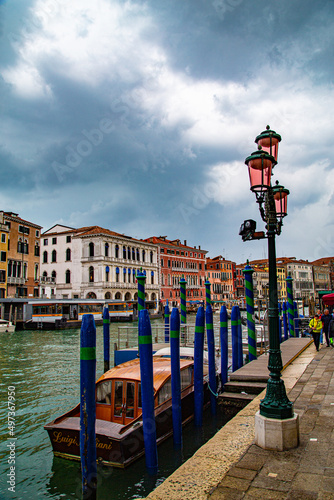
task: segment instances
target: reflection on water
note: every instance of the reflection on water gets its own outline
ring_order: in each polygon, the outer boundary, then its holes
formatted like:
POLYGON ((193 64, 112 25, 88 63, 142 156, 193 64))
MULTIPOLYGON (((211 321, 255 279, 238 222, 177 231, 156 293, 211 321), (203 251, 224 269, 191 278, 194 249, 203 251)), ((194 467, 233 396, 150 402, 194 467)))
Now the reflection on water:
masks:
MULTIPOLYGON (((1 372, 0 393, 0 498, 24 500, 47 499, 81 499, 81 482, 80 463, 54 457, 48 436, 43 426, 75 405, 79 402, 80 362, 79 356, 80 330, 58 330, 56 331, 26 331, 0 335, 0 368, 1 372), (16 401, 15 431, 16 443, 15 458, 16 488, 15 493, 8 491, 9 455, 9 438, 8 429, 7 390, 8 386, 14 386, 16 401)), ((221 426, 228 420, 218 412, 218 417, 213 421, 209 411, 205 413, 206 426, 198 430, 191 422, 183 431, 184 444, 182 452, 174 452, 171 438, 158 447, 159 472, 155 478, 146 473, 144 457, 125 470, 105 467, 99 467, 98 500, 131 499, 145 496, 186 459, 221 426)), ((97 328, 97 378, 103 373, 103 326, 97 328)), ((117 340, 118 324, 111 324, 111 348, 117 340)), ((189 323, 196 318, 191 316, 189 323)))

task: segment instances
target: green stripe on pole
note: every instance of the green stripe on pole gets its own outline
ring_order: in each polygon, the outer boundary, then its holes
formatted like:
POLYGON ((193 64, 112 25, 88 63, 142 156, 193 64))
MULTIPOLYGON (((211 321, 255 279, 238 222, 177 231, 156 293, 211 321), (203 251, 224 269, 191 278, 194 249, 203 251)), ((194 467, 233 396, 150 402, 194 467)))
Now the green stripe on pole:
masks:
POLYGON ((96 348, 94 347, 81 347, 80 350, 80 359, 83 360, 95 360, 96 358, 96 348))
POLYGON ((204 326, 200 326, 196 325, 195 328, 195 333, 203 333, 204 331, 204 326))
POLYGON ((223 328, 228 326, 228 325, 227 321, 221 321, 220 323, 220 327, 224 327, 223 328))
POLYGON ((144 336, 146 335, 142 335, 138 336, 139 345, 140 344, 148 344, 152 343, 152 335, 148 335, 144 336))
POLYGON ((109 324, 110 322, 110 320, 108 319, 103 319, 103 324, 109 324))
POLYGON ((231 320, 231 326, 237 326, 239 324, 238 321, 239 320, 231 320))
POLYGON ((179 338, 180 334, 179 336, 179 331, 177 330, 175 331, 171 330, 170 333, 170 338, 179 338))
POLYGON ((213 324, 211 323, 207 323, 207 329, 213 329, 213 324))

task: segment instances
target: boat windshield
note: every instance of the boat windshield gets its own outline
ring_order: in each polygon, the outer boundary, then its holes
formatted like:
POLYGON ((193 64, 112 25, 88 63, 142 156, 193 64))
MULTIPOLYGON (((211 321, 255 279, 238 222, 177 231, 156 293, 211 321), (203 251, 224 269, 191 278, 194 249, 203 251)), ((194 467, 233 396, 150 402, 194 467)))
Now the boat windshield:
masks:
POLYGON ((110 404, 111 402, 111 380, 101 382, 97 387, 96 396, 96 402, 99 403, 106 404, 110 404))
MULTIPOLYGON (((158 404, 161 404, 172 397, 171 388, 171 378, 166 381, 166 383, 159 389, 158 394, 158 404)), ((181 371, 181 391, 185 390, 184 389, 192 384, 193 366, 189 366, 181 371)))

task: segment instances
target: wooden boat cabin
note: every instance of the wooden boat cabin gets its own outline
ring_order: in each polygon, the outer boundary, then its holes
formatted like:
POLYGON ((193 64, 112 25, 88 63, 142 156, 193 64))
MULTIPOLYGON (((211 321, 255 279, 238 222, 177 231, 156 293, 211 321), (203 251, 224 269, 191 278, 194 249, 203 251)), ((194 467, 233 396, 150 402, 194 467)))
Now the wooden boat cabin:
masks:
MULTIPOLYGON (((124 467, 144 454, 144 443, 142 425, 142 407, 140 373, 140 364, 139 359, 134 359, 113 368, 101 376, 96 383, 96 432, 97 454, 98 459, 102 464, 124 467)), ((163 357, 153 357, 153 364, 156 431, 158 444, 165 439, 172 435, 171 365, 170 359, 163 357)), ((73 459, 80 459, 80 404, 45 426, 51 440, 55 455, 73 459)), ((193 385, 193 360, 185 359, 180 359, 181 375, 181 395, 182 419, 183 425, 192 419, 194 410, 193 385)), ((209 400, 207 384, 203 381, 205 390, 205 405, 209 400)))

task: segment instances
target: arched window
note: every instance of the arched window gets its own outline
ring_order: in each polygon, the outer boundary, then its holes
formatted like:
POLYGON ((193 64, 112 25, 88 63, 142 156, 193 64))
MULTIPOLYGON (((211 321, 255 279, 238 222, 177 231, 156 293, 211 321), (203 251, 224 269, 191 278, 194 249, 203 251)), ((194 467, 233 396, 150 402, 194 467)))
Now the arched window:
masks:
POLYGON ((52 253, 51 262, 56 262, 57 260, 57 254, 56 250, 53 250, 52 253))
POLYGON ((68 248, 66 250, 66 261, 70 261, 71 259, 71 250, 72 249, 68 248))
POLYGON ((89 282, 94 282, 94 268, 95 267, 91 266, 89 268, 89 282))
POLYGON ((116 267, 116 281, 118 284, 119 280, 119 269, 120 268, 116 267))
POLYGON ((43 253, 43 263, 47 263, 48 261, 48 253, 49 252, 45 251, 43 253))
POLYGON ((141 260, 140 259, 140 253, 138 247, 136 250, 137 261, 141 260))
POLYGON ((94 257, 94 244, 95 243, 91 242, 89 244, 89 257, 94 257))
POLYGON ((109 245, 106 241, 105 246, 105 257, 108 257, 109 255, 109 245))
POLYGON ((47 277, 47 273, 45 270, 43 273, 43 276, 44 282, 47 277))
POLYGON ((153 251, 151 251, 150 254, 150 263, 153 263, 153 251))
POLYGON ((119 247, 116 243, 115 248, 115 258, 119 258, 119 247))
POLYGON ((35 269, 34 280, 37 281, 38 279, 38 272, 39 268, 38 264, 35 264, 35 269))
POLYGON ((136 249, 132 248, 132 260, 135 260, 135 250, 136 249))
POLYGON ((131 250, 129 246, 127 249, 127 257, 129 261, 131 258, 131 250))
POLYGON ((145 262, 145 250, 142 250, 142 261, 145 262))
POLYGON ((106 292, 105 295, 105 299, 111 299, 111 293, 110 292, 106 292))
POLYGON ((52 280, 54 282, 56 282, 56 272, 54 269, 51 274, 52 280))
POLYGON ((122 299, 121 298, 121 293, 119 292, 118 291, 115 295, 115 299, 118 300, 122 299))
POLYGON ((151 271, 151 284, 154 284, 154 273, 155 272, 151 271))
POLYGON ((70 270, 66 270, 65 275, 65 283, 67 284, 71 283, 71 272, 70 270))
POLYGON ((105 271, 105 281, 108 282, 109 280, 109 273, 110 269, 109 266, 106 266, 105 271))
POLYGON ((126 248, 127 247, 123 246, 123 259, 126 259, 126 248))

